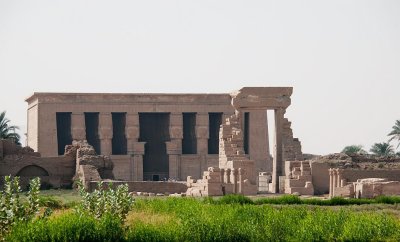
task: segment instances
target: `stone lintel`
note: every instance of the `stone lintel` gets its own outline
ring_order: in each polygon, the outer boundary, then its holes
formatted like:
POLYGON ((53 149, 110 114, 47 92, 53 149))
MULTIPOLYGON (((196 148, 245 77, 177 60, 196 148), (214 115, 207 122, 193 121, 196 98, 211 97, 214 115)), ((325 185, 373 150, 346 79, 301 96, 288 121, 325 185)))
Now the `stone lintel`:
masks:
POLYGON ((291 102, 290 97, 292 93, 293 89, 292 87, 244 87, 238 91, 231 94, 232 100, 232 105, 238 110, 245 108, 257 108, 255 109, 263 108, 268 109, 287 108, 291 102))

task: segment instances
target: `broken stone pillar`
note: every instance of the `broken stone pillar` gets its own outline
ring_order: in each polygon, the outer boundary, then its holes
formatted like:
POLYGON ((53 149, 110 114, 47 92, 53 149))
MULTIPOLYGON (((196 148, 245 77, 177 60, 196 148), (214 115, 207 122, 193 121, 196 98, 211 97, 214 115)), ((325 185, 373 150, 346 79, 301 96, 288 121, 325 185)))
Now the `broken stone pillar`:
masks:
POLYGON ((167 148, 167 153, 169 156, 169 178, 176 179, 180 179, 180 156, 182 153, 183 126, 183 120, 182 113, 171 113, 170 118, 170 125, 169 129, 171 142, 166 142, 167 148))
POLYGON ((280 108, 279 109, 275 109, 275 143, 273 159, 272 185, 273 191, 271 192, 278 193, 279 191, 279 176, 283 176, 283 167, 282 146, 282 124, 285 110, 280 108))
POLYGON ((293 136, 293 132, 291 127, 291 123, 287 118, 283 118, 283 136, 282 134, 283 141, 282 139, 283 147, 283 159, 284 161, 288 161, 303 160, 304 158, 302 152, 301 143, 298 138, 294 138, 293 136))
POLYGON ((208 150, 209 128, 209 117, 208 113, 197 113, 196 118, 196 129, 195 129, 197 141, 197 153, 199 156, 199 162, 200 170, 199 168, 200 174, 199 173, 198 175, 199 179, 202 176, 203 172, 207 170, 207 160, 206 156, 208 155, 208 150))
POLYGON ((71 114, 71 130, 72 140, 86 140, 86 134, 85 121, 85 117, 84 113, 75 113, 75 112, 71 114))
POLYGON ((101 154, 105 155, 109 155, 108 156, 112 154, 112 142, 113 134, 112 117, 111 113, 100 113, 99 116, 99 132, 100 146, 101 154))

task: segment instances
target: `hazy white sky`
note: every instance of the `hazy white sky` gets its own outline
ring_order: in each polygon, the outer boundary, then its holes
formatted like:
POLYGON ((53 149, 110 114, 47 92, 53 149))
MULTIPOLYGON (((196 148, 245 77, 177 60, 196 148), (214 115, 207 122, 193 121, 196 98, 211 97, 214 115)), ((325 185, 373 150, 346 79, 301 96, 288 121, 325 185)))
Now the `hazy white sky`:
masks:
POLYGON ((58 1, 54 0, 32 1, 0 0, 0 110, 7 110, 8 117, 25 131, 26 127, 26 104, 23 99, 36 91, 74 92, 229 92, 244 86, 294 86, 292 105, 285 114, 293 123, 294 134, 302 141, 304 152, 322 154, 340 151, 346 144, 362 144, 368 150, 373 143, 387 141, 387 136, 396 119, 400 119, 400 0, 387 0, 283 1, 236 1, 232 0, 192 1, 106 1, 102 0, 84 1, 80 0, 58 1))

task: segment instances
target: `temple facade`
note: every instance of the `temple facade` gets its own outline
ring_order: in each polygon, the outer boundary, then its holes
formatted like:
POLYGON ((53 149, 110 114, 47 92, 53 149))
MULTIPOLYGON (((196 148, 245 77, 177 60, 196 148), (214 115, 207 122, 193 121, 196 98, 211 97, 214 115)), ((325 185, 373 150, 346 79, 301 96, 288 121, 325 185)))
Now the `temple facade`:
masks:
POLYGON ((243 135, 244 155, 254 161, 256 172, 272 172, 274 186, 278 189, 279 176, 284 176, 284 160, 302 160, 301 146, 299 140, 294 138, 289 122, 284 116, 287 108, 290 104, 291 87, 245 87, 234 93, 218 94, 134 94, 88 93, 35 93, 25 100, 28 104, 28 122, 27 145, 45 157, 58 157, 64 155, 65 147, 75 140, 85 140, 92 145, 98 154, 109 156, 114 166, 113 171, 116 180, 145 181, 155 181, 168 179, 185 180, 189 176, 199 179, 209 167, 219 167, 219 143, 220 127, 226 119, 234 114, 238 116, 243 135), (267 110, 274 110, 275 127, 273 131, 268 128, 267 110), (270 151, 269 138, 271 134, 275 139, 270 151))

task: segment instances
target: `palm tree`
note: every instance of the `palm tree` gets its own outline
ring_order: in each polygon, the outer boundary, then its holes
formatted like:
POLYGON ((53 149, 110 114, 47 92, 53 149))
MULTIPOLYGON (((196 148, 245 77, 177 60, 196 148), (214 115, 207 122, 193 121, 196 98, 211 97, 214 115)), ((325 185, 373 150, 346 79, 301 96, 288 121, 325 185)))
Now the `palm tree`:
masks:
POLYGON ((20 136, 19 134, 14 131, 19 129, 19 127, 18 126, 10 125, 9 126, 10 120, 6 118, 6 113, 4 110, 1 114, 0 112, 0 139, 10 139, 14 140, 15 143, 19 144, 20 136))
POLYGON ((389 143, 385 142, 381 143, 376 143, 371 147, 370 151, 374 154, 378 156, 390 156, 395 154, 393 147, 389 143))
POLYGON ((392 127, 392 131, 387 135, 390 136, 391 136, 389 140, 389 142, 395 139, 399 142, 397 146, 397 149, 400 145, 400 120, 396 120, 395 125, 392 127))
POLYGON ((355 154, 364 154, 368 153, 364 150, 362 145, 352 145, 344 147, 344 149, 340 152, 343 153, 344 153, 348 155, 355 154))

